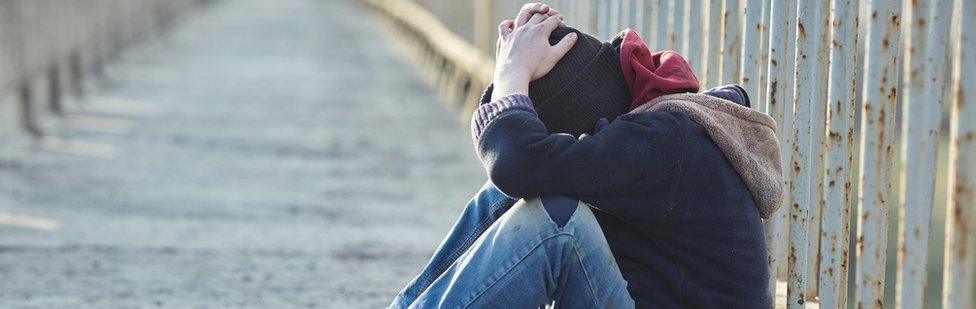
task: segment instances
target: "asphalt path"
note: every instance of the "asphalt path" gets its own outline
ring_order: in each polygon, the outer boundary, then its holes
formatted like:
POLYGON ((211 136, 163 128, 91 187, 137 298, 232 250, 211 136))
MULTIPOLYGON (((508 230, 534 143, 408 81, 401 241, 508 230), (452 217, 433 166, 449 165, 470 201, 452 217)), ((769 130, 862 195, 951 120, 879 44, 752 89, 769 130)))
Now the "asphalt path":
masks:
POLYGON ((396 43, 383 37, 392 30, 367 8, 351 0, 219 1, 184 15, 173 27, 130 49, 109 65, 106 74, 45 138, 0 155, 0 307, 120 307, 143 306, 184 307, 381 307, 417 272, 486 177, 473 152, 467 126, 457 121, 457 110, 440 103, 435 92, 419 79, 414 67, 398 52, 396 43))

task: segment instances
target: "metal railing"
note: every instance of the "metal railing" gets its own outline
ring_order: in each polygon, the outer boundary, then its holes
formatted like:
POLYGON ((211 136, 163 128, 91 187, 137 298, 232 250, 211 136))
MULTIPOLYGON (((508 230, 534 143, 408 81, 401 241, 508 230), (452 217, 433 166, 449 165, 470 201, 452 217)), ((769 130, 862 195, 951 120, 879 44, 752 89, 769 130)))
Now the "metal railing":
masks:
MULTIPOLYGON (((771 0, 555 0, 548 2, 564 14, 569 25, 605 39, 617 31, 629 27, 640 31, 652 49, 672 49, 684 54, 706 88, 727 83, 740 83, 755 100, 754 107, 777 120, 788 190, 783 207, 766 225, 772 288, 786 288, 786 307, 798 308, 813 304, 829 308, 882 307, 893 299, 896 307, 909 308, 938 305, 950 308, 976 308, 976 92, 976 1, 828 0, 775 1, 771 0), (942 294, 925 304, 929 270, 941 276, 942 294), (944 235, 934 228, 933 217, 945 217, 944 249, 931 246, 930 235, 944 235), (886 274, 897 271, 893 292, 886 297, 886 274), (894 230, 889 231, 891 210, 900 215, 894 230), (888 248, 889 235, 897 237, 897 248, 888 248), (928 261, 928 255, 934 252, 945 261, 928 261), (948 154, 940 153, 940 140, 947 144, 948 154), (889 252, 897 252, 897 261, 888 262, 889 252), (945 264, 940 270, 927 267, 940 262, 945 264), (848 283, 848 274, 853 266, 854 280, 848 283), (856 218, 850 215, 856 205, 856 218)), ((478 94, 490 81, 491 57, 499 21, 512 18, 523 2, 500 0, 363 0, 396 18, 406 36, 414 39, 426 76, 440 88, 448 101, 463 106, 462 115, 470 115, 478 94), (422 11, 423 19, 411 14, 412 10, 422 11), (450 46, 438 42, 449 36, 450 46)))
POLYGON ((46 0, 0 0, 0 101, 4 98, 11 96, 17 101, 21 129, 35 136, 43 134, 39 121, 43 114, 62 112, 62 94, 78 94, 82 89, 82 79, 90 73, 99 72, 106 59, 151 29, 162 27, 173 17, 198 0, 98 0, 76 1, 46 0))

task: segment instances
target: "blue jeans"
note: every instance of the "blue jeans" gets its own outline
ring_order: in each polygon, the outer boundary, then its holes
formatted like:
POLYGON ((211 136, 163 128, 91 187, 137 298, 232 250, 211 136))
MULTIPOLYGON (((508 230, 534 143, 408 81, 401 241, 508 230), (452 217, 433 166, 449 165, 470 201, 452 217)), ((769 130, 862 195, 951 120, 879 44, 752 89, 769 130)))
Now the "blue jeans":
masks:
POLYGON ((588 206, 575 200, 564 197, 533 198, 519 201, 506 196, 488 182, 469 202, 458 221, 419 275, 400 292, 389 307, 394 308, 422 307, 472 308, 491 307, 514 308, 541 307, 555 303, 556 307, 575 308, 630 308, 634 305, 601 229, 588 206))

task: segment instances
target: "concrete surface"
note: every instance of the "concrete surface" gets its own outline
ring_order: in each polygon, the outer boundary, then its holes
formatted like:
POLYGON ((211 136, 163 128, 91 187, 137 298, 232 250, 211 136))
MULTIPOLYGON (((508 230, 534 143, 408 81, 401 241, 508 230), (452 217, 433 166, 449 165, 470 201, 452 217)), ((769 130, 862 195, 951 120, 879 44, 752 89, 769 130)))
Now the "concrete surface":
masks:
POLYGON ((456 120, 455 111, 439 103, 434 91, 418 80, 411 66, 377 32, 390 30, 372 12, 350 0, 220 1, 187 15, 165 34, 130 51, 107 69, 107 80, 62 120, 57 133, 22 149, 0 155, 0 307, 111 307, 152 306, 175 307, 379 307, 385 305, 425 262, 470 196, 479 188, 485 176, 473 152, 467 128, 456 120))

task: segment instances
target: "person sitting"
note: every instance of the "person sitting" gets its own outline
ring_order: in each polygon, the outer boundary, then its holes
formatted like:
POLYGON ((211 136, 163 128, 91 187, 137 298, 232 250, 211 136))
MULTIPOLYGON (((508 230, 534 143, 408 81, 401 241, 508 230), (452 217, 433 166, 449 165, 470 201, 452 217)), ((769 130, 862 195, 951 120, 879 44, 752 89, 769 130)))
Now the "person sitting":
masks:
POLYGON ((390 307, 539 307, 554 303, 558 307, 770 307, 772 303, 762 218, 769 218, 781 202, 783 185, 773 119, 750 108, 749 96, 738 86, 723 86, 698 94, 698 81, 680 55, 669 51, 651 53, 633 30, 623 31, 608 43, 561 25, 561 17, 538 3, 525 6, 517 19, 500 24, 494 84, 488 88, 471 120, 476 151, 491 179, 475 196, 421 273, 397 295, 390 307))

